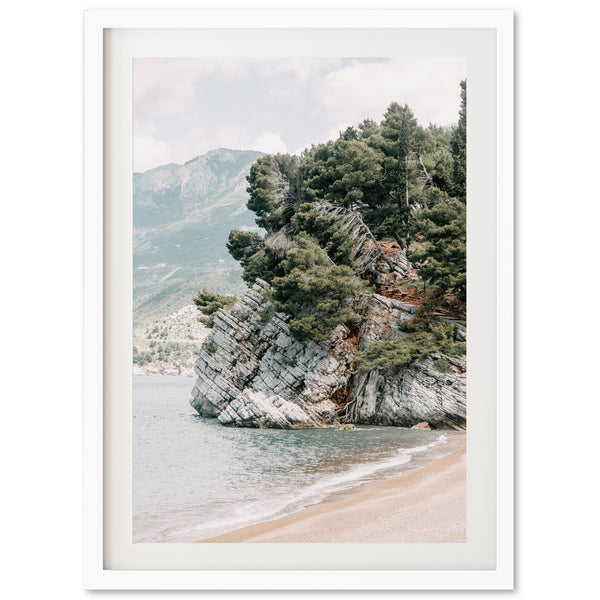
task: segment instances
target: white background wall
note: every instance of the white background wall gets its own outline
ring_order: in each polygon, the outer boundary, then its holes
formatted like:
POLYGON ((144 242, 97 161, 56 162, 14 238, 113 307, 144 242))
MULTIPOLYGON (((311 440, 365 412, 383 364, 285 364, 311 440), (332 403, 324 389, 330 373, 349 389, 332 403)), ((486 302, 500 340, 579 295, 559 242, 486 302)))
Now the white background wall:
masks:
MULTIPOLYGON (((2 261, 0 301, 1 401, 0 421, 2 549, 0 588, 7 598, 80 598, 88 594, 81 589, 81 508, 82 184, 82 8, 118 8, 120 3, 98 0, 93 3, 34 1, 3 6, 0 83, 0 256, 2 261)), ((516 224, 517 242, 517 470, 517 598, 591 598, 597 591, 595 582, 598 554, 597 432, 600 400, 596 376, 600 366, 597 281, 598 164, 597 27, 592 3, 576 0, 566 3, 480 1, 460 8, 512 8, 516 10, 517 162, 516 224)), ((434 3, 388 2, 393 7, 456 8, 457 4, 440 0, 434 3)), ((165 7, 168 3, 129 0, 123 8, 165 7)), ((179 1, 176 7, 198 7, 201 3, 179 1)), ((407 593, 404 597, 428 597, 434 593, 407 593)), ((282 2, 261 2, 253 6, 282 6, 282 2)), ((289 6, 309 7, 314 3, 288 2, 289 6)), ((337 4, 348 8, 355 3, 344 1, 337 4)), ((486 595, 475 591, 469 599, 486 595)), ((152 595, 173 596, 172 591, 152 595)))

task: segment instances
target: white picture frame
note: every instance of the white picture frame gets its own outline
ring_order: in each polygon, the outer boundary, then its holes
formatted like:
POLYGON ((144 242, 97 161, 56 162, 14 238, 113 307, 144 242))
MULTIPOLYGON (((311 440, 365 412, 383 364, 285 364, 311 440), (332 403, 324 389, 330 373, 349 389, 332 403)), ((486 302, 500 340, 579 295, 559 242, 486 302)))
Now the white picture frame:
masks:
MULTIPOLYGON (((513 589, 514 537, 513 490, 513 31, 513 12, 506 10, 457 11, 349 10, 200 10, 123 11, 101 10, 85 13, 85 280, 84 363, 84 581, 86 589, 288 589, 292 590, 321 589, 513 589), (469 98, 468 137, 469 186, 482 170, 473 165, 487 165, 496 198, 489 206, 489 222, 495 224, 495 239, 486 241, 475 234, 469 241, 469 269, 479 260, 482 268, 490 267, 494 282, 492 302, 476 301, 468 310, 494 330, 493 371, 479 374, 495 379, 495 393, 487 408, 494 414, 491 430, 468 428, 468 476, 486 472, 489 478, 468 479, 468 500, 487 497, 486 514, 493 514, 493 539, 482 541, 492 548, 493 566, 438 568, 432 548, 417 548, 425 566, 400 568, 336 569, 323 562, 319 568, 270 568, 268 560, 259 568, 227 568, 228 557, 236 554, 235 544, 211 548, 219 561, 204 569, 201 557, 185 559, 196 545, 166 544, 162 557, 143 547, 130 569, 114 562, 115 530, 131 509, 114 498, 127 498, 126 484, 132 461, 124 460, 119 473, 112 469, 114 453, 126 447, 130 421, 124 422, 114 404, 115 394, 127 399, 127 380, 118 375, 130 367, 130 347, 114 341, 115 328, 127 329, 131 295, 126 254, 120 267, 114 261, 113 239, 126 240, 131 228, 126 209, 115 209, 114 197, 127 197, 132 172, 129 161, 114 169, 113 136, 122 135, 120 146, 131 155, 131 135, 127 120, 115 115, 107 116, 113 91, 126 88, 129 71, 108 70, 107 53, 111 31, 132 32, 133 45, 117 40, 110 51, 123 52, 121 65, 127 65, 127 53, 143 47, 146 54, 155 46, 160 56, 186 56, 185 32, 192 30, 237 31, 256 29, 283 30, 293 28, 307 31, 319 29, 381 31, 385 30, 422 31, 434 36, 448 31, 485 32, 493 36, 493 77, 469 98), (493 118, 494 139, 491 152, 475 155, 470 142, 476 140, 478 119, 493 118), (178 32, 170 46, 158 41, 162 32, 178 32), (113 514, 118 503, 122 516, 113 514)), ((477 232, 479 213, 468 214, 468 232, 477 232)), ((284 549, 300 557, 310 549, 306 547, 284 549)), ((117 99, 125 116, 132 105, 117 99)), ((468 515, 468 527, 477 523, 477 515, 468 515)), ((121 556, 127 556, 132 548, 123 548, 121 556)))

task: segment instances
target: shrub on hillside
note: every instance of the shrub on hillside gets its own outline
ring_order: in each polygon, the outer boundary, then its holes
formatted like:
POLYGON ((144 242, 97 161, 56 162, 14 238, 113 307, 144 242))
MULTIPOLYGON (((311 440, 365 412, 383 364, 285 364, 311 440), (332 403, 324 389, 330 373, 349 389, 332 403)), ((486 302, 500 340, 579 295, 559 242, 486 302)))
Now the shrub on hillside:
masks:
POLYGON ((207 327, 212 328, 214 323, 214 316, 219 309, 226 309, 230 307, 235 303, 237 299, 235 296, 219 295, 204 288, 200 293, 200 290, 193 299, 194 302, 198 308, 205 316, 198 318, 198 321, 202 323, 207 327))
MULTIPOLYGON (((358 352, 355 357, 359 372, 364 373, 374 370, 390 370, 396 373, 400 368, 408 366, 417 360, 425 358, 436 352, 439 352, 448 356, 458 356, 466 352, 466 343, 454 341, 455 327, 441 320, 436 326, 431 325, 429 330, 420 330, 392 340, 385 340, 371 344, 362 352, 358 352)), ((450 367, 450 363, 446 360, 446 364, 440 364, 438 370, 442 372, 449 372, 442 369, 450 367)))
POLYGON ((314 239, 306 234, 302 233, 296 236, 294 245, 289 251, 282 265, 285 275, 273 279, 270 297, 275 309, 291 316, 288 326, 293 336, 299 340, 311 339, 316 342, 325 341, 336 326, 340 324, 350 325, 359 323, 361 318, 353 301, 370 290, 368 284, 356 276, 350 267, 343 265, 334 265, 325 252, 314 239))

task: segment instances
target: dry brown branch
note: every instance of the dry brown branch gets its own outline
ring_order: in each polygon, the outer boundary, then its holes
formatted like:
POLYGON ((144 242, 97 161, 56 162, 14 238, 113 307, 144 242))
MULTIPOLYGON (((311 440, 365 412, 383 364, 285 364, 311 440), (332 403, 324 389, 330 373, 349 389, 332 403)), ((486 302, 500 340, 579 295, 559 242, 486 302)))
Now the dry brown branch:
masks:
POLYGON ((286 228, 283 228, 278 231, 268 236, 264 241, 264 245, 276 255, 280 258, 284 257, 292 246, 293 242, 292 238, 287 233, 286 228))
POLYGON ((386 262, 392 271, 394 270, 394 265, 384 252, 369 228, 364 222, 360 214, 349 210, 340 206, 335 206, 327 202, 322 202, 315 206, 321 215, 330 217, 351 237, 356 240, 352 251, 351 260, 353 261, 355 270, 360 273, 370 270, 374 270, 377 260, 382 259, 386 262))
POLYGON ((422 169, 424 174, 424 178, 422 179, 421 188, 423 190, 429 187, 437 187, 430 176, 424 164, 420 155, 416 155, 418 156, 418 162, 422 169))

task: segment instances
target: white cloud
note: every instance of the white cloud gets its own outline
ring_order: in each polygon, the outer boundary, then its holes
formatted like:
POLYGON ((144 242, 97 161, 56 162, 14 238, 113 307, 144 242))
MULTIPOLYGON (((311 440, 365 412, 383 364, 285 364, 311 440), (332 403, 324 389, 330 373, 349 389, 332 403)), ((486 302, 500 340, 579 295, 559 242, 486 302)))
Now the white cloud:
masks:
POLYGON ((330 125, 319 139, 313 139, 304 143, 305 144, 297 149, 292 153, 299 156, 304 150, 308 149, 313 145, 318 145, 327 142, 331 140, 335 141, 341 132, 345 131, 349 126, 358 124, 355 122, 347 122, 341 123, 341 122, 334 125, 330 125))
POLYGON ((288 152, 288 144, 299 153, 306 146, 337 138, 338 132, 369 118, 379 122, 390 103, 408 104, 421 124, 425 126, 430 122, 442 125, 457 122, 460 100, 459 81, 465 77, 465 65, 462 59, 429 58, 381 59, 371 61, 355 60, 301 58, 285 59, 249 58, 196 58, 182 59, 160 58, 134 58, 134 168, 138 171, 171 162, 184 162, 213 148, 253 149, 269 153, 288 152))
POLYGON ((355 125, 367 117, 379 122, 390 103, 408 104, 420 123, 425 126, 430 122, 443 125, 457 121, 460 102, 459 82, 465 77, 464 59, 428 58, 396 58, 385 62, 355 62, 351 65, 328 73, 322 80, 315 93, 319 112, 330 122, 343 122, 355 125))
POLYGON ((146 116, 154 114, 169 115, 176 115, 192 108, 194 97, 198 92, 197 86, 206 76, 217 72, 221 78, 226 78, 232 81, 240 77, 259 79, 285 80, 290 85, 305 82, 310 76, 340 64, 340 59, 325 59, 293 58, 289 59, 251 58, 134 58, 133 75, 133 97, 136 116, 146 116))
POLYGON ((264 58, 248 57, 241 58, 194 59, 202 62, 204 71, 218 71, 219 75, 235 78, 241 76, 264 80, 270 79, 280 81, 284 80, 288 83, 295 84, 303 83, 313 76, 326 72, 341 65, 343 59, 337 58, 264 58))
POLYGON ((288 149, 287 146, 278 133, 266 131, 260 134, 248 147, 258 151, 272 154, 279 153, 287 153, 288 149))
POLYGON ((133 168, 134 172, 142 172, 163 165, 171 163, 182 164, 197 155, 202 154, 205 150, 193 152, 194 150, 183 144, 172 144, 157 140, 153 137, 148 135, 141 135, 139 136, 134 136, 133 145, 133 168))
POLYGON ((228 124, 218 130, 210 135, 212 141, 211 148, 225 148, 233 150, 247 148, 246 140, 247 142, 245 128, 232 124, 228 124))
POLYGON ((262 59, 258 61, 254 61, 254 65, 257 69, 258 73, 262 73, 268 77, 281 78, 286 78, 295 84, 301 84, 307 82, 310 78, 339 67, 342 63, 342 59, 336 58, 287 58, 285 59, 262 59))
POLYGON ((188 160, 193 156, 192 150, 187 144, 179 142, 175 143, 169 143, 157 139, 155 126, 150 123, 140 123, 136 121, 134 125, 133 148, 133 168, 134 172, 142 172, 155 167, 173 162, 182 163, 188 160))
POLYGON ((205 63, 194 61, 190 63, 190 59, 148 58, 135 58, 133 68, 133 96, 134 110, 136 117, 141 117, 154 114, 169 115, 178 115, 189 108, 195 92, 195 80, 209 72, 211 66, 205 63))

